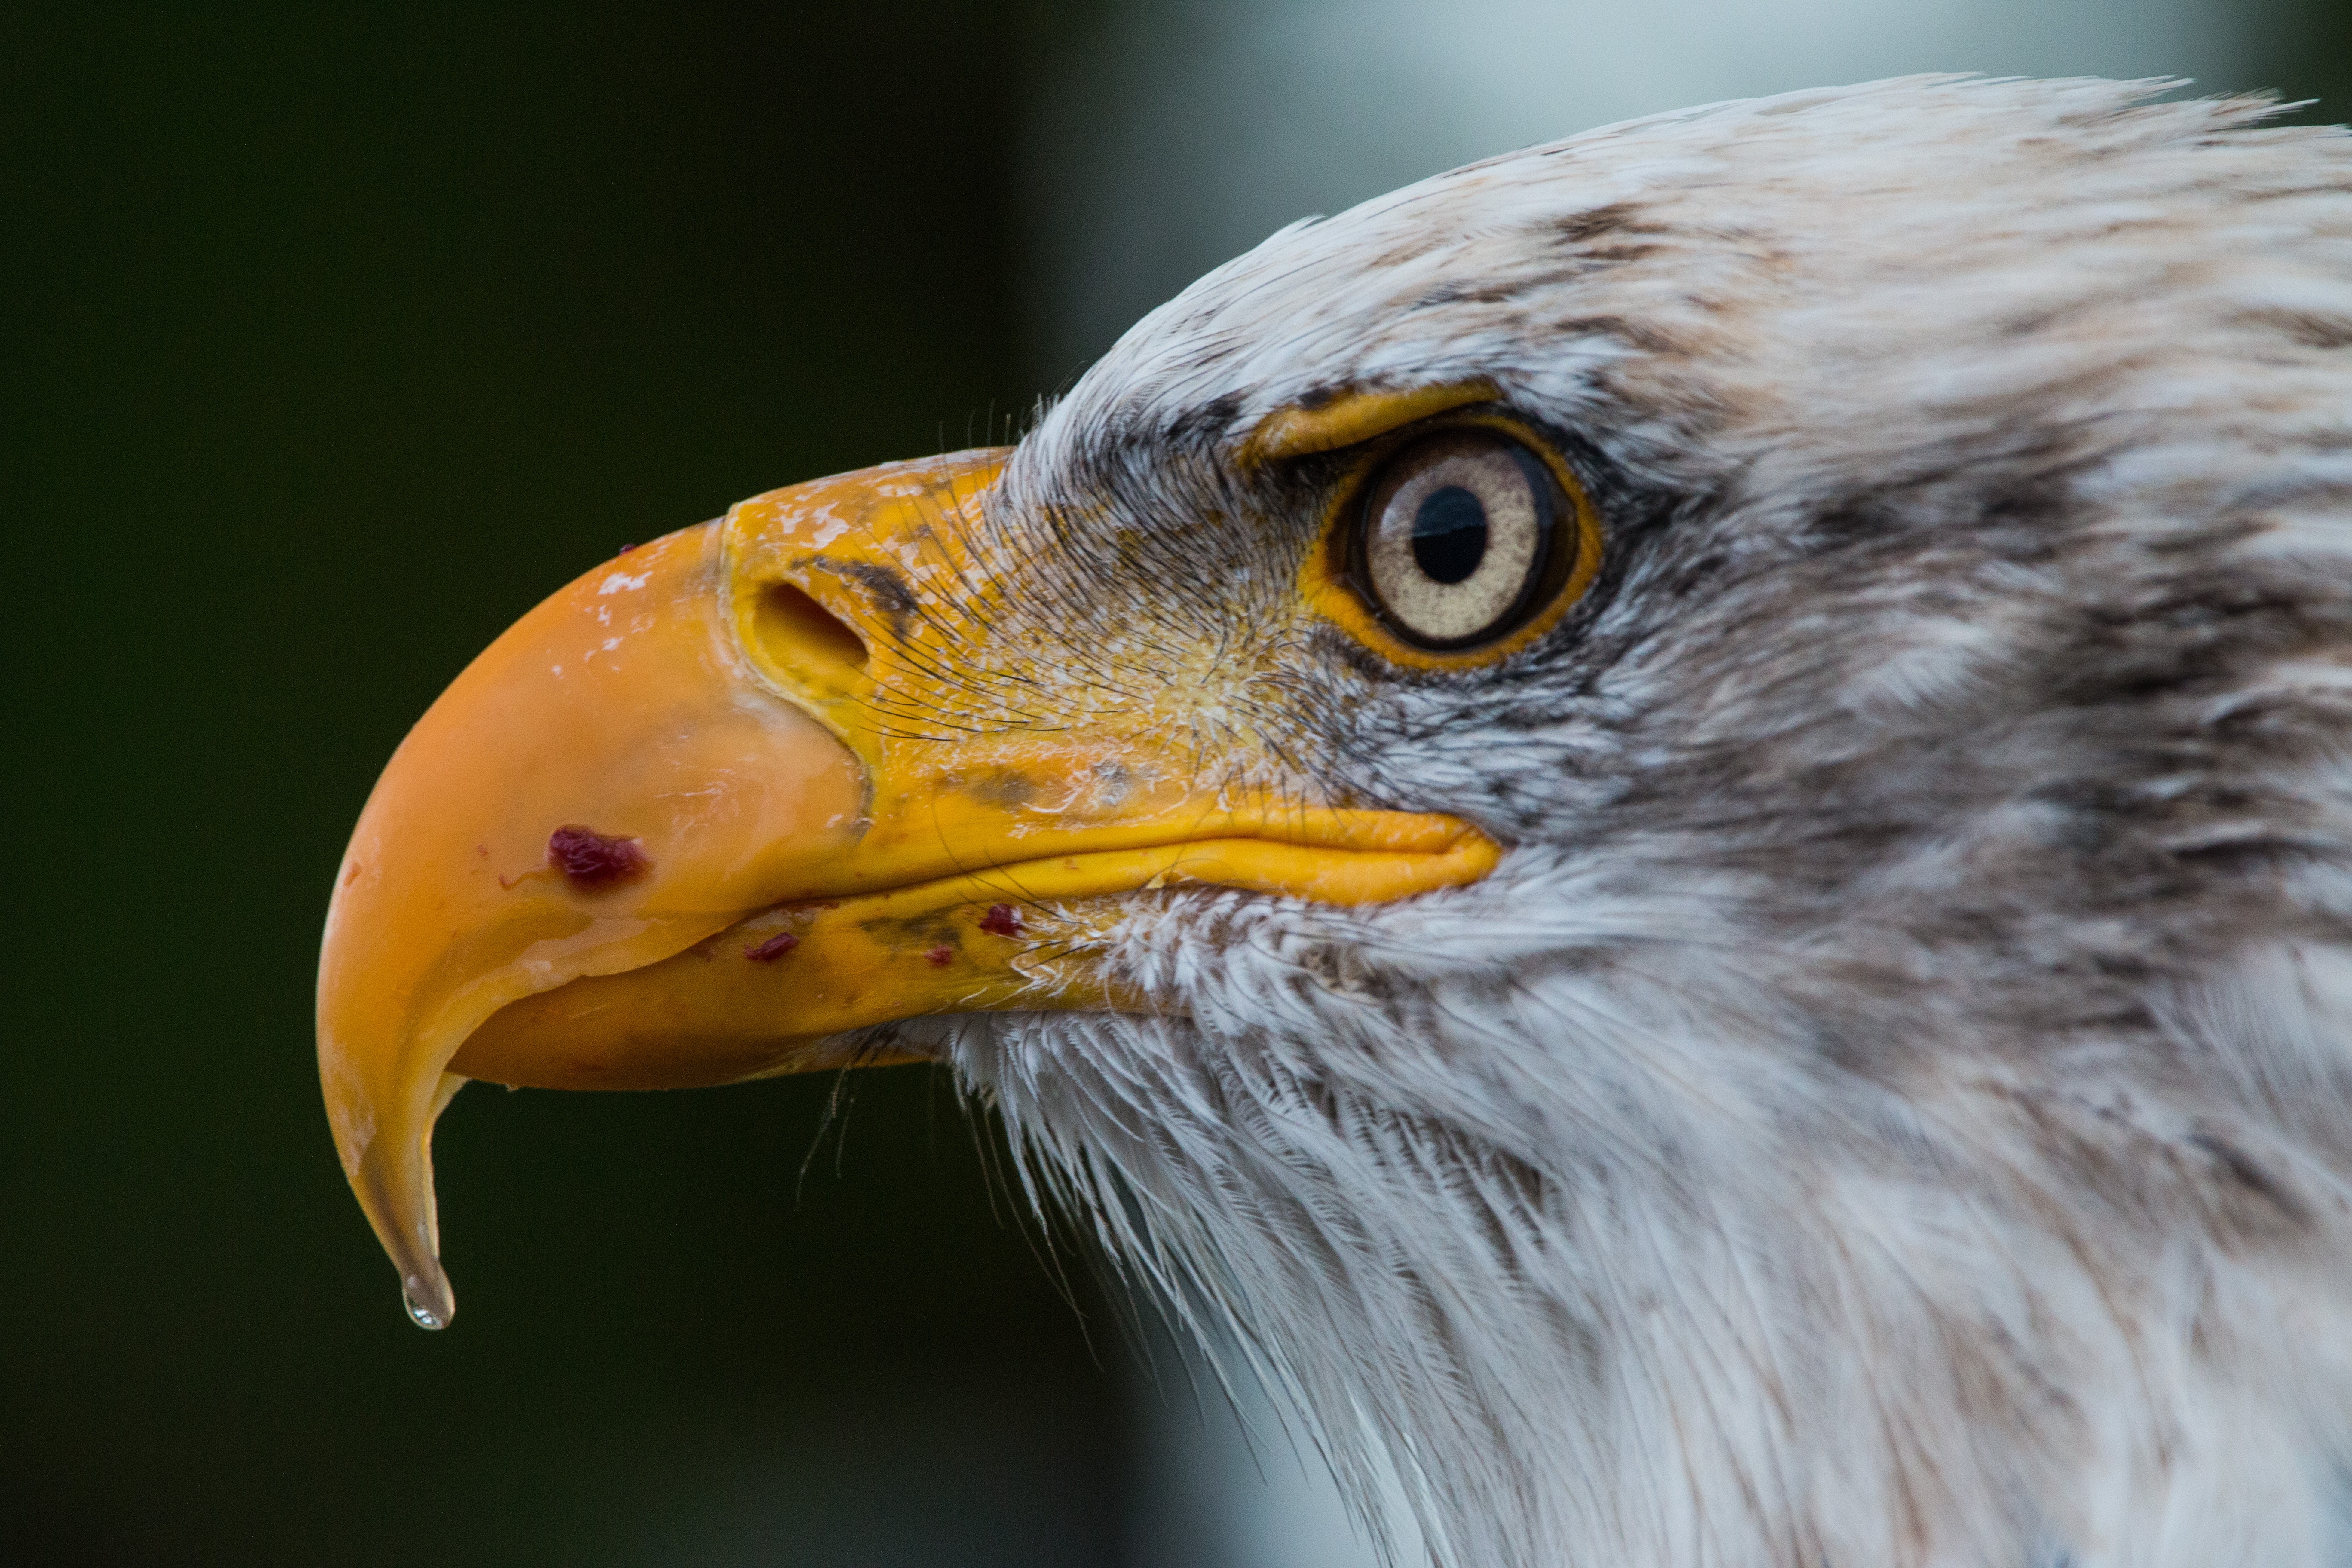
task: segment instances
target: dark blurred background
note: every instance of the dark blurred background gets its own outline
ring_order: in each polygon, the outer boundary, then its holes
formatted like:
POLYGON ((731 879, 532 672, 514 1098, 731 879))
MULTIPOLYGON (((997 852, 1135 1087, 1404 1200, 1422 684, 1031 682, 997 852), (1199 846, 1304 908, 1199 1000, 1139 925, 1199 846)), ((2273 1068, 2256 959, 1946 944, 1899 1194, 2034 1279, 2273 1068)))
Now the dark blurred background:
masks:
MULTIPOLYGON (((791 479, 984 441, 1169 289, 1280 220, 1500 146, 1392 139, 1369 172, 1360 146, 1394 103, 1344 90, 1354 57, 1320 29, 1444 27, 1450 7, 927 2, 902 5, 10 8, 0 32, 7 200, 5 407, 16 860, 0 1170, 0 1559, 16 1563, 1104 1564, 1171 1561, 1192 1509, 1160 1472, 1191 1396, 1150 1392, 1088 1257, 1022 1218, 994 1140, 926 1069, 821 1080, 670 1095, 463 1094, 436 1140, 448 1253, 467 1309, 450 1333, 417 1332, 334 1162, 314 1081, 310 983, 328 879, 376 769, 439 688, 522 609, 615 550, 791 479), (1334 108, 1274 187, 1212 140, 1293 90, 1334 108), (1188 117, 1153 110, 1152 82, 1203 79, 1227 95, 1188 117)), ((2352 115, 2352 8, 2330 0, 2187 8, 2231 40, 2218 87, 2273 86, 2352 115)), ((2140 71, 2062 40, 2052 58, 1930 58, 1960 68, 2140 71)), ((1818 71, 1799 38, 1772 87, 1855 76, 1827 30, 1818 71)), ((1723 94, 1645 78, 1646 109, 1723 94)), ((1557 31, 1577 6, 1483 6, 1557 31)), ((1537 102, 1530 139, 1593 122, 1537 102)))

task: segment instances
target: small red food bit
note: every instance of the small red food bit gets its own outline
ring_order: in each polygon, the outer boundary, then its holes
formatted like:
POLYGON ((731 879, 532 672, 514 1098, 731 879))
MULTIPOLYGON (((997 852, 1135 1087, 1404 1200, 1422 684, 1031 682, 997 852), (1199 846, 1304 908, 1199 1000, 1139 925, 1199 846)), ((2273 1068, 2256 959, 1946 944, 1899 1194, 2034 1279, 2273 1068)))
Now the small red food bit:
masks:
POLYGON ((927 961, 935 967, 946 967, 952 962, 954 957, 954 949, 946 945, 940 945, 928 950, 924 955, 927 961))
POLYGON ((550 837, 547 853, 548 863, 575 885, 585 888, 600 887, 635 879, 648 870, 653 863, 635 838, 603 835, 583 826, 568 825, 556 829, 550 837))
POLYGON ((1023 928, 1018 912, 1009 904, 999 903, 990 906, 980 923, 981 929, 994 935, 1011 937, 1020 934, 1023 928))
POLYGON ((744 956, 751 960, 763 963, 772 962, 793 951, 801 943, 799 936, 790 931, 782 931, 757 944, 744 949, 744 956))
POLYGON ((634 542, 621 544, 615 555, 625 555, 632 552, 639 546, 634 542))

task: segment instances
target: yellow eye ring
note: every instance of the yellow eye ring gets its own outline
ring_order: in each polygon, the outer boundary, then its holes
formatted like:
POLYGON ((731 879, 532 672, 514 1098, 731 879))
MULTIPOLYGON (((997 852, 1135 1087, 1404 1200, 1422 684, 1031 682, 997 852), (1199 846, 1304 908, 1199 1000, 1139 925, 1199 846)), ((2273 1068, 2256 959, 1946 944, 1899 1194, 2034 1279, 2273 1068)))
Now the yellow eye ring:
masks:
POLYGON ((1555 626, 1589 589, 1599 571, 1604 543, 1596 510, 1570 468, 1522 426, 1498 414, 1470 414, 1431 421, 1371 444, 1333 496, 1320 535, 1303 563, 1297 589, 1308 608, 1394 664, 1425 670, 1457 670, 1489 666, 1525 647, 1555 626), (1394 466, 1425 450, 1443 450, 1442 438, 1468 431, 1490 431, 1556 487, 1549 500, 1550 536, 1528 587, 1492 632, 1457 643, 1433 637, 1414 637, 1412 625, 1381 600, 1368 568, 1366 537, 1378 520, 1368 518, 1369 503, 1391 484, 1394 466))

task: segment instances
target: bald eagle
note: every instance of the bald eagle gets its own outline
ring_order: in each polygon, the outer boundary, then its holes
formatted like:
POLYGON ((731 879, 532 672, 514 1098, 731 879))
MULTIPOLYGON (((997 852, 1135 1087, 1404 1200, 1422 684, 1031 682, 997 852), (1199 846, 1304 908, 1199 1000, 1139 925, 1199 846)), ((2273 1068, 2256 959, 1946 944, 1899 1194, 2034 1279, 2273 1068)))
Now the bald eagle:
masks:
POLYGON ((1079 1215, 1112 1257, 1278 1387, 1361 1505, 1392 1475, 1438 1562, 1468 1565, 2305 1565, 2344 1561, 2352 1345, 2352 145, 2339 130, 2266 128, 2264 100, 2158 101, 2147 84, 1917 79, 1716 106, 1616 126, 1468 166, 1275 236, 1143 319, 1012 447, 892 465, 775 490, 601 566, 519 621, 418 721, 365 806, 328 916, 318 1011, 323 1089, 344 1166, 422 1323, 449 1321, 429 1166, 432 1121, 465 1081, 637 1089, 911 1058, 947 1063, 1024 1151, 1033 1196, 1079 1215))

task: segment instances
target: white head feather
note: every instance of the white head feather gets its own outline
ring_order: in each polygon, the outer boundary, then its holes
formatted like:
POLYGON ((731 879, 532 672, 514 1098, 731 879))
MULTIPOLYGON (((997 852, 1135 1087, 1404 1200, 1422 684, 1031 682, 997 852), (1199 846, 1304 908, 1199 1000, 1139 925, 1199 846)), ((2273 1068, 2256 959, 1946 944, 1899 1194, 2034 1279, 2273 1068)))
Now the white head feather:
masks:
POLYGON ((1003 1015, 937 1025, 940 1045, 1116 1255, 1204 1326, 1223 1323, 1297 1405, 1360 1502, 1392 1463, 1438 1560, 1457 1564, 2322 1564, 2347 1550, 2337 1506, 2352 1417, 2352 142, 2336 132, 2262 129, 2252 100, 2150 103, 2131 85, 1916 79, 1725 105, 1613 127, 1463 169, 1269 238, 1139 323, 1023 443, 992 521, 1108 601, 1270 628, 1307 526, 1231 461, 1265 414, 1328 389, 1486 380, 1572 456, 1607 520, 1610 570, 1559 632, 1489 671, 1416 676, 1297 634, 1212 724, 1251 732, 1328 798, 1462 814, 1511 846, 1487 881, 1388 908, 1342 910, 1229 893, 1176 892, 1121 925, 1109 953, 1166 1016, 1003 1015), (1152 546, 1149 574, 1041 521, 1076 515, 1152 546))

